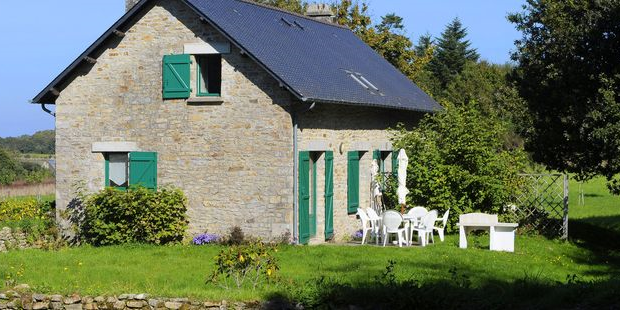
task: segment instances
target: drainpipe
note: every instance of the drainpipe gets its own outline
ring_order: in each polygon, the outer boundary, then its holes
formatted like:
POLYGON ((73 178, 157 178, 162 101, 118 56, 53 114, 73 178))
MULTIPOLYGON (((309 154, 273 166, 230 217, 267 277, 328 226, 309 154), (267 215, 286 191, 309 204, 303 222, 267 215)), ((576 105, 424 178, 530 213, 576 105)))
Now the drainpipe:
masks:
POLYGON ((292 111, 293 133, 293 146, 294 168, 294 212, 293 235, 293 240, 295 244, 299 244, 299 238, 298 217, 299 213, 298 188, 298 170, 299 166, 298 149, 298 116, 311 110, 315 107, 315 102, 313 102, 308 109, 298 112, 294 110, 292 111))
POLYGON ((42 110, 54 117, 55 117, 55 113, 50 110, 44 106, 47 104, 43 103, 41 105, 42 110))

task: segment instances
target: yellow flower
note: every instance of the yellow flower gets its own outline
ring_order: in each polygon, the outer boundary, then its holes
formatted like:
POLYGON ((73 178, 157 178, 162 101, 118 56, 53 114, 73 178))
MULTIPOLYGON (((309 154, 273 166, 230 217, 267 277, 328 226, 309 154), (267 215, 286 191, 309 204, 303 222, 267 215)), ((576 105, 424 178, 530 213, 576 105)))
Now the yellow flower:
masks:
POLYGON ((245 260, 244 256, 242 255, 240 255, 239 260, 239 261, 243 263, 245 260))

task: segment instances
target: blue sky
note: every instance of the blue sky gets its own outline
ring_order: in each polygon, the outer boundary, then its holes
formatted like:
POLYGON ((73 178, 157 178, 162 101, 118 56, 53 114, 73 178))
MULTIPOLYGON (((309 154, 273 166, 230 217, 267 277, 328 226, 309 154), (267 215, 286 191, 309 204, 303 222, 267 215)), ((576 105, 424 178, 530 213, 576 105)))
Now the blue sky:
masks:
MULTIPOLYGON (((42 111, 39 105, 34 105, 27 103, 93 42, 124 13, 124 0, 50 0, 4 1, 0 2, 0 35, 3 46, 0 50, 0 137, 15 136, 54 128, 54 119, 42 111)), ((438 37, 445 25, 458 16, 469 31, 469 39, 484 59, 497 63, 509 62, 509 53, 520 34, 506 20, 507 13, 520 10, 523 0, 369 0, 371 14, 376 22, 383 15, 393 12, 403 17, 407 34, 415 40, 422 34, 427 33, 438 37)))

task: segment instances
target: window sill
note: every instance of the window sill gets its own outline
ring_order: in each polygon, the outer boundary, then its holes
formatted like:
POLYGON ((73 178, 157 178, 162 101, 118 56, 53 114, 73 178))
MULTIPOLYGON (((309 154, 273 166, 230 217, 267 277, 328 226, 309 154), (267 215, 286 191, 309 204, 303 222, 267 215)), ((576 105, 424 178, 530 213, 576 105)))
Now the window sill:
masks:
POLYGON ((194 105, 219 105, 223 103, 223 98, 219 96, 207 96, 203 97, 192 97, 188 99, 187 100, 187 104, 194 105))

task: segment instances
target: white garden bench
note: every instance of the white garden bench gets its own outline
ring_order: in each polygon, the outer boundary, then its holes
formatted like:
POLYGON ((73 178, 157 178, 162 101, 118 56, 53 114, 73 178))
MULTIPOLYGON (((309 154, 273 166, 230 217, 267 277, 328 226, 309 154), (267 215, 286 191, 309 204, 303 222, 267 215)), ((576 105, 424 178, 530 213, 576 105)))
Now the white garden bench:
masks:
POLYGON ((463 214, 459 216, 459 223, 456 225, 459 226, 460 237, 459 248, 467 248, 467 241, 466 236, 469 232, 477 230, 484 230, 489 231, 490 237, 490 250, 497 251, 501 251, 514 252, 514 245, 515 231, 519 224, 513 223, 500 223, 496 214, 473 213, 463 214))

